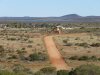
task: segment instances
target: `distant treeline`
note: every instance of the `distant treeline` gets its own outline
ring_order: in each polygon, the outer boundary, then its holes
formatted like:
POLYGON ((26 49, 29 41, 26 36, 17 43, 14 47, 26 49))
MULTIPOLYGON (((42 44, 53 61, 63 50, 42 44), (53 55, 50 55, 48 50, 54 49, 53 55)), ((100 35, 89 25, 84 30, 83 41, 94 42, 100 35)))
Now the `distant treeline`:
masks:
POLYGON ((17 28, 26 28, 39 27, 41 28, 44 27, 48 28, 58 26, 71 27, 87 27, 91 28, 89 27, 98 28, 99 27, 100 29, 100 23, 99 22, 95 22, 91 23, 92 22, 88 23, 55 23, 51 22, 53 23, 49 22, 31 22, 33 23, 29 22, 0 22, 0 27, 4 27, 4 26, 8 27, 17 28))

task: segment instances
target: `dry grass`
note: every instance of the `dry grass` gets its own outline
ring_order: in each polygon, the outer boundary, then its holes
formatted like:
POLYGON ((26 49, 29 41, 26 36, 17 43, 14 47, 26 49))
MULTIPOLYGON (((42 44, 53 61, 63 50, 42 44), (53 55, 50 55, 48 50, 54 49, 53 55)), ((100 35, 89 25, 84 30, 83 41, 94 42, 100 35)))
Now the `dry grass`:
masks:
POLYGON ((44 61, 33 61, 35 62, 28 61, 24 61, 20 59, 18 51, 22 51, 22 54, 20 54, 26 57, 27 57, 31 54, 33 53, 37 53, 39 52, 47 55, 48 57, 47 52, 45 46, 44 47, 43 36, 41 34, 37 33, 32 33, 32 29, 31 31, 27 30, 22 31, 17 29, 17 30, 14 31, 16 32, 12 32, 12 29, 10 32, 10 30, 6 32, 7 31, 1 30, 0 31, 0 45, 3 46, 5 51, 3 53, 4 57, 0 58, 0 63, 4 68, 11 69, 11 65, 12 66, 15 64, 21 64, 28 68, 32 69, 33 70, 39 70, 39 69, 47 66, 51 66, 49 61, 48 59, 44 61), (11 56, 13 56, 13 55, 17 56, 17 59, 7 59, 11 56))
POLYGON ((99 38, 96 36, 95 36, 92 34, 80 33, 82 34, 70 34, 55 36, 54 39, 55 41, 57 46, 59 49, 62 55, 66 61, 71 67, 76 67, 83 64, 93 63, 99 65, 100 67, 100 61, 85 61, 71 60, 67 59, 72 56, 80 56, 78 57, 85 56, 95 56, 99 58, 100 58, 100 47, 93 47, 89 46, 89 47, 76 46, 75 44, 78 43, 85 43, 89 44, 96 43, 100 43, 100 38, 99 38), (69 44, 70 43, 73 45, 71 46, 65 46, 65 42, 64 44, 63 40, 67 40, 69 44))

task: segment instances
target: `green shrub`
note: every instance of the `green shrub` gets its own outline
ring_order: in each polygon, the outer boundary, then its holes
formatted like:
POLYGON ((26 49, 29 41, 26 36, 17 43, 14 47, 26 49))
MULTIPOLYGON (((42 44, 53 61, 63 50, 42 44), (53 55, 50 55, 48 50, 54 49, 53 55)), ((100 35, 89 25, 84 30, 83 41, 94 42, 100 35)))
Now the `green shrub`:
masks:
POLYGON ((66 43, 64 44, 68 43, 68 40, 63 40, 63 43, 66 43))
POLYGON ((26 47, 31 48, 32 48, 32 45, 29 45, 26 47))
POLYGON ((100 58, 97 59, 100 61, 100 58))
POLYGON ((75 45, 77 46, 88 47, 90 46, 86 43, 76 43, 75 45))
POLYGON ((38 71, 33 75, 45 75, 42 73, 44 72, 38 71))
POLYGON ((66 43, 65 46, 72 46, 72 44, 70 43, 66 43))
POLYGON ((8 71, 6 70, 0 70, 0 75, 29 75, 23 72, 16 72, 18 73, 8 71))
POLYGON ((28 43, 33 43, 33 41, 29 40, 28 43))
POLYGON ((59 70, 58 72, 57 70, 57 75, 69 75, 69 72, 65 70, 59 70))
POLYGON ((15 51, 18 53, 16 54, 23 54, 27 52, 28 51, 20 50, 15 51))
POLYGON ((23 50, 25 50, 25 48, 20 49, 23 50))
POLYGON ((83 65, 70 72, 69 75, 100 75, 100 67, 96 66, 92 64, 90 65, 83 65))
POLYGON ((20 60, 25 61, 29 59, 22 54, 19 55, 20 60))
POLYGON ((63 40, 63 42, 65 45, 66 46, 72 46, 72 43, 68 43, 69 40, 67 39, 65 40, 63 40))
POLYGON ((4 70, 0 70, 0 75, 18 75, 16 74, 15 73, 4 70))
POLYGON ((25 41, 26 41, 29 39, 27 38, 22 39, 25 41))
POLYGON ((76 38, 74 39, 76 40, 80 40, 80 38, 78 37, 76 38))
POLYGON ((9 59, 17 59, 18 58, 17 55, 13 55, 8 58, 9 59))
POLYGON ((87 56, 83 56, 78 59, 79 60, 81 61, 82 60, 89 60, 89 57, 87 56))
POLYGON ((14 73, 24 75, 28 75, 32 74, 31 70, 27 68, 26 68, 22 65, 18 64, 14 64, 16 65, 13 65, 12 70, 13 68, 13 72, 16 72, 14 73))
POLYGON ((34 54, 30 54, 29 57, 30 57, 30 61, 36 61, 39 60, 37 61, 41 60, 42 60, 42 61, 47 59, 47 56, 45 54, 39 53, 32 53, 34 54))
POLYGON ((73 56, 68 59, 73 60, 77 60, 81 61, 85 60, 83 61, 88 60, 90 60, 95 61, 100 59, 95 56, 87 57, 89 56, 83 56, 79 57, 77 56, 73 56))
POLYGON ((100 43, 94 43, 89 46, 96 47, 100 47, 100 43))
POLYGON ((23 66, 19 64, 15 64, 14 66, 13 64, 13 71, 16 73, 20 72, 24 70, 24 66, 23 66))
POLYGON ((18 39, 14 38, 7 38, 7 40, 9 40, 14 41, 18 39))
POLYGON ((95 56, 92 56, 88 59, 96 61, 97 60, 99 59, 95 56))
POLYGON ((1 44, 0 47, 0 51, 1 53, 4 52, 5 49, 4 48, 1 44))
POLYGON ((50 74, 56 72, 56 68, 54 67, 45 67, 47 68, 43 68, 39 70, 45 74, 50 74))
POLYGON ((78 60, 78 56, 73 56, 68 59, 72 60, 78 60))

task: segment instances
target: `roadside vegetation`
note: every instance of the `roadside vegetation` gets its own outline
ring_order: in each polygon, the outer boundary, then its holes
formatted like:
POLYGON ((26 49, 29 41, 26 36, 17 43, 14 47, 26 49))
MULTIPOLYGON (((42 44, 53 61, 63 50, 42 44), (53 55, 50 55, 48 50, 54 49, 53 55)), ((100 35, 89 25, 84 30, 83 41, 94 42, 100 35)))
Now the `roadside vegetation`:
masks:
POLYGON ((96 66, 92 64, 91 65, 87 64, 88 65, 82 65, 78 67, 77 68, 70 71, 64 70, 58 70, 57 72, 56 68, 53 67, 49 67, 43 68, 38 71, 34 73, 33 74, 30 70, 26 69, 21 68, 23 67, 18 67, 18 64, 17 66, 13 71, 13 72, 8 71, 4 70, 2 70, 4 71, 0 70, 0 74, 3 75, 100 75, 100 67, 96 66))
POLYGON ((91 32, 92 33, 79 33, 67 34, 62 36, 58 35, 60 36, 55 36, 54 39, 56 43, 57 47, 61 53, 67 64, 68 63, 70 66, 75 67, 79 66, 81 65, 90 63, 94 64, 98 64, 99 67, 100 65, 99 66, 100 60, 100 54, 99 56, 100 50, 99 52, 100 48, 100 37, 99 39, 100 35, 98 33, 98 35, 91 32))

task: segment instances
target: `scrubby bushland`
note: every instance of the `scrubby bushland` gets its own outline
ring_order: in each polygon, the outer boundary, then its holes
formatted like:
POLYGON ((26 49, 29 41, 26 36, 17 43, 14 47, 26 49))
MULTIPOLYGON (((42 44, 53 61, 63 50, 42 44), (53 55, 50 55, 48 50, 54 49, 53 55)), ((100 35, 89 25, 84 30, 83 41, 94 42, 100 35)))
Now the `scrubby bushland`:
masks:
POLYGON ((77 56, 73 56, 68 59, 72 60, 76 60, 83 61, 81 60, 87 61, 85 60, 89 60, 91 59, 87 56, 83 56, 79 57, 77 56))
MULTIPOLYGON (((0 75, 19 75, 13 72, 11 72, 4 70, 0 70, 0 75)), ((22 74, 18 74, 20 75, 22 74)))
POLYGON ((89 56, 91 57, 87 56, 82 56, 80 57, 76 56, 72 56, 68 59, 72 60, 76 60, 83 61, 90 61, 88 60, 93 61, 99 60, 100 59, 95 56, 89 56))
POLYGON ((56 71, 56 69, 51 67, 44 68, 34 74, 35 75, 100 75, 100 67, 92 64, 88 64, 86 65, 82 65, 77 68, 70 71, 64 70, 62 70, 56 71))
POLYGON ((41 70, 37 72, 33 75, 57 75, 56 68, 52 67, 48 67, 40 69, 41 70))
POLYGON ((32 75, 34 74, 30 74, 23 72, 17 72, 17 73, 5 70, 0 70, 0 75, 32 75))
POLYGON ((56 71, 56 68, 54 67, 45 67, 47 68, 43 68, 39 70, 42 71, 44 73, 51 73, 56 71))
POLYGON ((77 68, 70 71, 64 70, 62 70, 56 71, 56 68, 52 67, 48 67, 40 69, 40 70, 33 74, 30 70, 23 67, 19 65, 15 65, 13 69, 13 72, 8 71, 4 70, 0 70, 0 75, 100 75, 100 67, 92 64, 88 64, 86 65, 82 65, 78 67, 77 68))
POLYGON ((25 67, 24 66, 19 64, 14 64, 16 65, 13 65, 12 69, 14 73, 18 74, 19 75, 33 75, 33 72, 29 69, 25 67))
POLYGON ((70 72, 69 75, 100 75, 100 67, 96 66, 92 64, 90 65, 83 65, 70 72))

